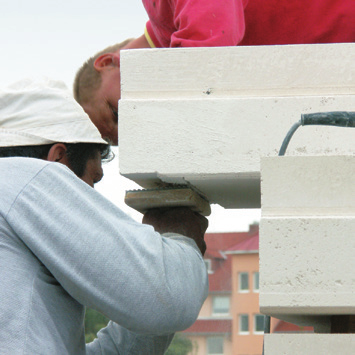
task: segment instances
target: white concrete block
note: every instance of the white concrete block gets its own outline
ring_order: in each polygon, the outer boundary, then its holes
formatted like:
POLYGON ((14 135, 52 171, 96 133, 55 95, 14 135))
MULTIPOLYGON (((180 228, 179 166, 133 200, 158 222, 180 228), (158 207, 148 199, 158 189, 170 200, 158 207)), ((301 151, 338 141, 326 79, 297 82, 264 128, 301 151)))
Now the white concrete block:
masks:
POLYGON ((231 47, 205 48, 186 48, 135 50, 121 51, 122 87, 122 99, 148 99, 155 100, 159 98, 202 98, 209 99, 213 97, 240 96, 246 97, 255 96, 277 96, 320 95, 353 94, 355 73, 354 58, 355 47, 353 43, 344 43, 340 44, 327 44, 231 47))
MULTIPOLYGON (((300 119, 301 113, 333 111, 355 111, 355 64, 353 60, 355 52, 355 44, 333 45, 268 46, 264 47, 191 48, 182 49, 138 50, 122 52, 122 94, 119 129, 120 141, 120 173, 147 188, 154 187, 157 182, 188 183, 202 191, 212 203, 217 203, 226 208, 260 208, 260 156, 276 156, 284 138, 291 126, 300 119)), ((355 130, 347 128, 321 127, 310 126, 299 128, 287 149, 287 155, 323 155, 354 154, 355 149, 353 145, 355 130)))
POLYGON ((355 157, 347 156, 299 157, 286 157, 263 158, 261 163, 262 185, 262 215, 260 227, 260 308, 262 312, 294 323, 313 325, 317 322, 325 321, 324 317, 333 314, 355 314, 355 278, 354 274, 355 264, 355 187, 353 181, 355 169, 355 157))
POLYGON ((305 218, 294 216, 296 217, 266 218, 261 218, 260 253, 260 307, 262 312, 277 317, 281 314, 288 314, 292 315, 309 314, 325 315, 332 314, 355 314, 355 259, 354 255, 355 247, 355 217, 332 218, 328 217, 309 217, 305 218))
POLYGON ((270 334, 265 335, 264 342, 265 355, 353 355, 355 347, 355 334, 270 334))
POLYGON ((327 217, 355 216, 355 185, 354 181, 355 167, 355 156, 310 156, 300 157, 282 156, 284 157, 262 158, 261 166, 262 172, 262 217, 266 218, 295 217, 318 216, 327 217))

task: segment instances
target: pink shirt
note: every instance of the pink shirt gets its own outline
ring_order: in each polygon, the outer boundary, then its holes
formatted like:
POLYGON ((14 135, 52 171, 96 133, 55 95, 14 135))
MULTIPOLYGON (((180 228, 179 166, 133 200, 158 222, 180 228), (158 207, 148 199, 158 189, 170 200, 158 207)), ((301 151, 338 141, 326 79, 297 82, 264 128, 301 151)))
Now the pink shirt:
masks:
POLYGON ((152 47, 199 47, 249 45, 319 43, 355 42, 355 0, 226 0, 142 0, 150 19, 146 26, 146 36, 152 47))
POLYGON ((146 24, 146 35, 149 42, 149 36, 155 47, 193 47, 222 46, 235 45, 243 38, 244 32, 244 22, 243 1, 237 0, 142 0, 150 20, 146 24))

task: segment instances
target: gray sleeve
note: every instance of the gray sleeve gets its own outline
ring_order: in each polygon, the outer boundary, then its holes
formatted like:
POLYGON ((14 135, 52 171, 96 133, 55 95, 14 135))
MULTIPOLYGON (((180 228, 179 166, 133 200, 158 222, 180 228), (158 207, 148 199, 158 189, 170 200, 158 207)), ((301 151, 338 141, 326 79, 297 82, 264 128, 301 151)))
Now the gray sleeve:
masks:
POLYGON ((168 348, 173 338, 174 334, 158 336, 148 335, 143 335, 131 332, 128 330, 113 322, 109 322, 108 326, 99 331, 96 338, 93 342, 86 345, 87 355, 96 355, 100 354, 105 355, 118 354, 143 355, 163 355, 168 348))
POLYGON ((169 235, 165 237, 155 232, 153 228, 136 222, 79 179, 61 164, 52 163, 47 165, 20 193, 8 214, 7 220, 17 235, 47 268, 73 298, 84 305, 97 310, 126 329, 144 335, 166 335, 188 328, 194 322, 207 295, 208 287, 208 279, 202 256, 193 240, 179 235, 169 235))

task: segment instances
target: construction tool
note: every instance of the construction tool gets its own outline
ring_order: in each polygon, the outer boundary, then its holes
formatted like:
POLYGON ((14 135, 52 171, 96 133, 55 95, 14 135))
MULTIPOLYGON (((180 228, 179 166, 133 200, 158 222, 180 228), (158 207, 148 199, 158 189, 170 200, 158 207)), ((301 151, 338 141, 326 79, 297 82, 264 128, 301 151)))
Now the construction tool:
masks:
POLYGON ((155 208, 184 207, 187 207, 200 214, 206 216, 210 215, 211 211, 209 202, 203 195, 191 187, 184 185, 174 185, 170 187, 136 190, 130 190, 126 191, 125 202, 128 206, 144 214, 146 212, 150 209, 155 208))

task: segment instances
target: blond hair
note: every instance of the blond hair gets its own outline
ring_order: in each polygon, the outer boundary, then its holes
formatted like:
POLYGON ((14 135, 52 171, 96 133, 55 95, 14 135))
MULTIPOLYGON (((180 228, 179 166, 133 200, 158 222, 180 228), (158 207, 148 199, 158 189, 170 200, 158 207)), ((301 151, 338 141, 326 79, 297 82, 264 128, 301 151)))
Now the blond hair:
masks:
POLYGON ((101 78, 100 74, 94 67, 94 63, 97 58, 102 55, 108 53, 113 53, 117 51, 126 45, 134 39, 128 39, 122 42, 108 47, 102 50, 91 57, 85 62, 77 72, 74 80, 73 87, 73 94, 76 101, 80 104, 88 102, 92 97, 95 92, 100 86, 101 82, 101 78))

